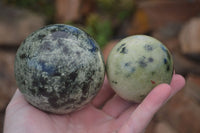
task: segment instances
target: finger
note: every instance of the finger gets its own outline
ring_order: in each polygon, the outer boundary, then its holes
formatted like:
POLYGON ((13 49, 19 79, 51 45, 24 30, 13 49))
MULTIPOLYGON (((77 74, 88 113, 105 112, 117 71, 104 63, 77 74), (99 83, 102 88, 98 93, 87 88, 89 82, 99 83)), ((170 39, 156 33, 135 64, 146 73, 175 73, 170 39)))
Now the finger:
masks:
POLYGON ((101 89, 97 95, 92 102, 93 105, 98 108, 102 107, 105 102, 111 98, 112 98, 112 97, 115 93, 110 86, 108 81, 106 76, 104 82, 104 83, 101 89))
MULTIPOLYGON (((173 79, 172 77, 172 81, 170 85, 172 89, 171 90, 170 97, 168 99, 180 90, 185 84, 185 80, 182 76, 178 74, 174 74, 173 79)), ((120 127, 130 116, 136 108, 137 106, 137 104, 132 106, 131 107, 121 114, 121 115, 116 122, 117 123, 117 127, 120 127)))
POLYGON ((122 113, 120 115, 113 124, 115 124, 112 126, 116 127, 120 127, 118 128, 122 127, 122 126, 126 121, 127 123, 127 121, 130 117, 131 115, 137 107, 138 105, 139 104, 134 104, 132 105, 128 108, 122 113))
POLYGON ((28 104, 25 100, 23 96, 19 90, 20 89, 16 89, 16 91, 13 96, 9 104, 8 103, 8 107, 11 106, 19 105, 24 104, 28 104))
POLYGON ((185 84, 185 80, 184 77, 178 74, 174 74, 174 76, 172 78, 171 84, 170 85, 172 89, 172 90, 171 94, 169 98, 170 98, 183 88, 185 84))
POLYGON ((18 111, 25 107, 27 107, 27 105, 29 105, 24 98, 20 91, 17 89, 8 105, 6 109, 6 117, 8 113, 10 117, 11 116, 13 115, 11 114, 14 114, 18 111))
POLYGON ((161 84, 159 85, 153 89, 143 101, 131 115, 131 116, 127 122, 123 125, 119 132, 120 133, 130 133, 134 132, 135 133, 139 133, 143 131, 146 127, 154 115, 163 104, 167 100, 171 93, 171 87, 167 84, 161 84))
POLYGON ((102 110, 107 114, 115 118, 116 118, 125 110, 129 107, 131 106, 129 105, 133 104, 129 102, 125 100, 124 100, 117 95, 114 95, 116 96, 112 96, 114 97, 108 101, 104 106, 102 110))

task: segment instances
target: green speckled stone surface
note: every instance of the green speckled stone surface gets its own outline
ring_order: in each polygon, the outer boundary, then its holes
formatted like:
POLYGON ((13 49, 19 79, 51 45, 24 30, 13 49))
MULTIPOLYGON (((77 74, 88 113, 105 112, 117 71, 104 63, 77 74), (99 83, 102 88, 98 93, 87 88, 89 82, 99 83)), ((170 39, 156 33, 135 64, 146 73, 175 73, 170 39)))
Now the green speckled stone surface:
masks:
POLYGON ((137 102, 141 102, 152 89, 159 84, 164 83, 170 83, 173 73, 173 62, 171 54, 167 48, 159 41, 151 37, 144 35, 134 35, 121 40, 112 50, 109 55, 106 66, 109 82, 116 93, 123 98, 129 101, 137 102))
POLYGON ((103 83, 104 79, 105 71, 105 67, 102 55, 100 49, 95 40, 90 37, 87 33, 75 27, 67 25, 61 24, 56 24, 54 25, 50 25, 42 28, 29 35, 22 43, 19 48, 16 54, 15 63, 15 75, 17 84, 20 90, 24 95, 26 100, 34 106, 42 110, 50 112, 55 113, 61 114, 68 113, 81 108, 85 105, 91 101, 100 89, 103 83))

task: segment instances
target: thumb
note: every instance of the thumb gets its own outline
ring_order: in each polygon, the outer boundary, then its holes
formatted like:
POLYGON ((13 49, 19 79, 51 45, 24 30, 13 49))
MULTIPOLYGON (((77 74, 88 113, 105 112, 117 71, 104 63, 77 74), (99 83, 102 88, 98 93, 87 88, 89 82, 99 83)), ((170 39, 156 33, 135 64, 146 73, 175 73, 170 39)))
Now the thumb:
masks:
POLYGON ((159 109, 167 100, 171 93, 171 87, 167 84, 161 84, 159 85, 153 89, 143 101, 136 109, 131 115, 127 122, 123 125, 119 131, 119 133, 140 133, 144 131, 144 130, 147 126, 154 115, 159 109))

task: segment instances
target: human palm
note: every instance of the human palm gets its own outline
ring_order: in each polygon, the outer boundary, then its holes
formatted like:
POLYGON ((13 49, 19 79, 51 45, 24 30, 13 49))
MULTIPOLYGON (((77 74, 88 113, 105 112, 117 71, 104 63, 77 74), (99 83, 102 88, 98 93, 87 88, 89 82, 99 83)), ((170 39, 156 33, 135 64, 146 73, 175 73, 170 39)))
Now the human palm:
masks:
POLYGON ((78 111, 69 114, 63 115, 58 115, 44 112, 37 109, 27 103, 21 93, 17 90, 14 96, 8 106, 6 110, 6 114, 4 128, 4 133, 68 133, 127 133, 138 133, 143 132, 153 116, 162 105, 172 96, 177 92, 184 86, 185 82, 184 78, 180 75, 174 74, 172 81, 170 85, 164 84, 159 85, 153 89, 141 104, 136 104, 128 102, 122 99, 113 92, 108 83, 107 79, 105 79, 103 87, 93 101, 84 108, 78 111))

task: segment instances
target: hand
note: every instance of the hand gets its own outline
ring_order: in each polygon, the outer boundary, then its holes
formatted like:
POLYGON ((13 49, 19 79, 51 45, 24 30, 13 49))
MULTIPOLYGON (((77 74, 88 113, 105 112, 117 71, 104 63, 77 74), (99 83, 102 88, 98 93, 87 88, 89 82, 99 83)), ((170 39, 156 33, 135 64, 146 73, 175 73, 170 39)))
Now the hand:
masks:
POLYGON ((4 127, 4 133, 139 133, 143 132, 154 115, 164 103, 165 103, 177 92, 184 86, 185 82, 184 78, 180 75, 174 74, 172 81, 170 85, 166 84, 161 84, 154 88, 144 100, 141 104, 136 104, 130 103, 122 99, 113 92, 108 83, 106 78, 102 88, 98 94, 91 103, 87 105, 84 109, 74 112, 70 114, 62 115, 57 115, 49 113, 46 113, 35 108, 26 102, 24 98, 18 89, 7 107, 6 112, 4 127))

